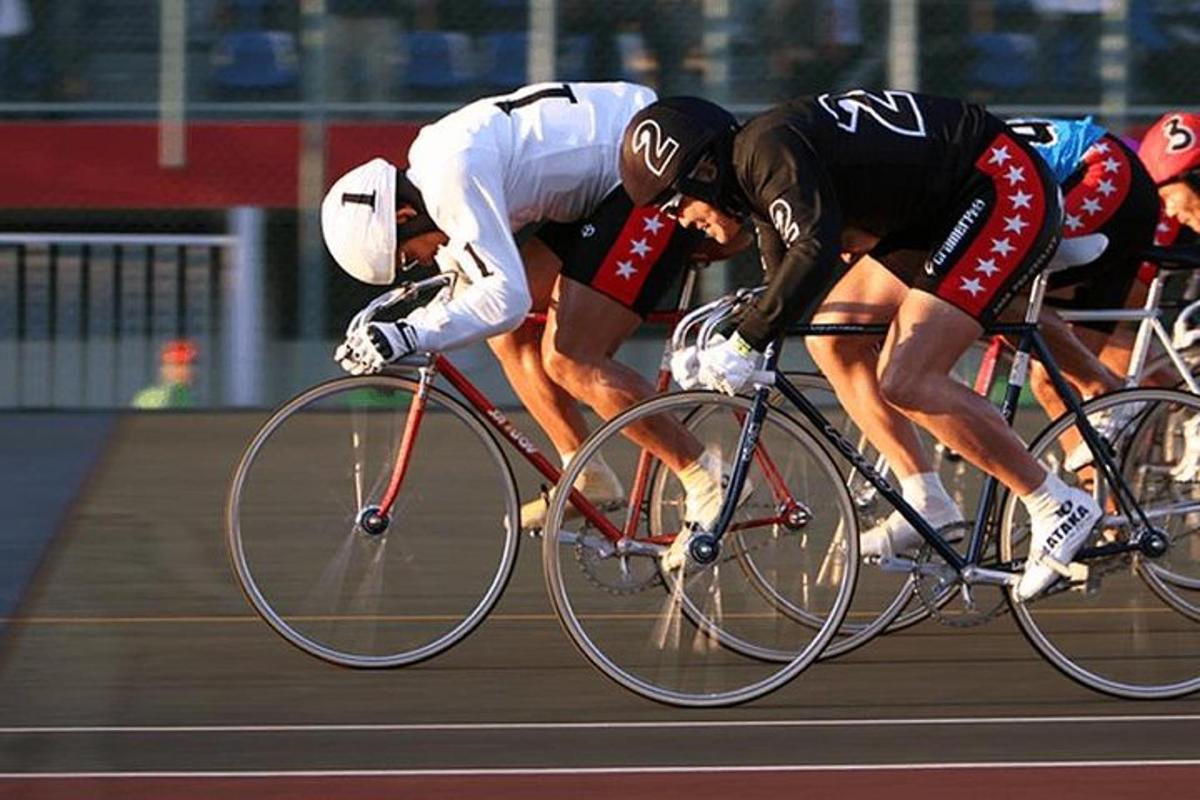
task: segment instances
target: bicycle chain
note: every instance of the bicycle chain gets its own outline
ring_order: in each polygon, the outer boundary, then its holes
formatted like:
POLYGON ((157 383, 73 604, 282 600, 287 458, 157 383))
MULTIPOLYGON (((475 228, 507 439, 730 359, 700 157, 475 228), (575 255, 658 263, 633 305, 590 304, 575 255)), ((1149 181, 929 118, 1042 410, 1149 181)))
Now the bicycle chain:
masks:
MULTIPOLYGON (((606 546, 608 541, 596 533, 587 525, 573 548, 576 560, 588 581, 601 589, 615 595, 630 595, 639 593, 653 587, 666 585, 659 567, 658 559, 640 555, 623 557, 631 564, 636 564, 640 561, 653 565, 654 573, 638 580, 613 580, 601 574, 598 570, 599 565, 610 563, 622 557, 617 555, 599 556, 600 547, 584 544, 592 537, 596 537, 594 541, 603 541, 606 546)), ((743 538, 740 548, 722 547, 722 555, 710 564, 704 565, 703 569, 716 567, 768 546, 773 540, 762 541, 747 547, 743 538)))
MULTIPOLYGON (((953 602, 953 594, 961 594, 963 584, 955 571, 946 566, 943 580, 937 580, 918 567, 932 563, 937 553, 927 543, 920 548, 915 559, 917 567, 912 570, 914 593, 931 618, 944 626, 956 628, 976 627, 988 623, 1009 609, 1003 594, 1003 588, 981 584, 971 587, 973 591, 979 589, 995 589, 1000 596, 999 601, 984 611, 960 608, 953 612, 946 612, 947 607, 953 602)), ((969 525, 965 522, 957 522, 939 528, 938 533, 945 536, 946 532, 959 528, 966 530, 969 536, 969 525)))

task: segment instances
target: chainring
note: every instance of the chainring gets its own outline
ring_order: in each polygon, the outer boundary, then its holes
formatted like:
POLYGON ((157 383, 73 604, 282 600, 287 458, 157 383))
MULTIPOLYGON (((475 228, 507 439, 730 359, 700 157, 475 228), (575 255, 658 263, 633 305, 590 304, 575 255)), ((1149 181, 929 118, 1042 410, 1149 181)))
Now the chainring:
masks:
POLYGON ((615 595, 630 595, 639 593, 651 588, 663 586, 658 559, 644 555, 619 555, 612 544, 606 538, 591 530, 585 530, 573 547, 576 561, 589 582, 601 589, 615 595))
MULTIPOLYGON (((930 616, 941 625, 956 628, 976 627, 985 624, 1006 611, 1008 607, 1001 587, 982 584, 968 587, 964 597, 964 586, 956 570, 946 564, 928 544, 924 544, 917 553, 912 574, 915 595, 930 616), (979 603, 979 595, 994 591, 997 597, 996 603, 979 603), (966 604, 969 597, 971 605, 966 604)), ((940 527, 937 531, 944 536, 947 532, 961 527, 969 533, 969 523, 959 522, 940 527)))

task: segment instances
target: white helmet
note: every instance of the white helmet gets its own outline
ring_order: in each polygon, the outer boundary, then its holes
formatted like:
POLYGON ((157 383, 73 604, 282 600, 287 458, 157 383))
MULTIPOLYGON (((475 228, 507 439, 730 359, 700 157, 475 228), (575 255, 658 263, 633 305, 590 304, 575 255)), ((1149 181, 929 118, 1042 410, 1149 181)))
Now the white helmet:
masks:
POLYGON ((376 158, 349 171, 334 183, 322 201, 321 220, 324 239, 328 249, 341 268, 356 279, 370 284, 387 285, 394 281, 396 271, 395 258, 397 243, 396 216, 396 189, 397 167, 382 158, 376 158))

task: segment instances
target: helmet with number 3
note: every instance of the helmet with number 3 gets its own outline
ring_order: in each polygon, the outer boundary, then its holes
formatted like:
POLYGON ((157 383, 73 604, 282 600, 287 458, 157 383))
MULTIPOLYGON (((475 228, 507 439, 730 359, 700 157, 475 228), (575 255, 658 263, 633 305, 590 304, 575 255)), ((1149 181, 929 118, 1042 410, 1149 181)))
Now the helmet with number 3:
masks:
POLYGON ((1172 112, 1162 117, 1151 126, 1143 138, 1138 153, 1152 178, 1159 186, 1178 180, 1185 180, 1190 173, 1200 172, 1200 115, 1183 112, 1172 112))
POLYGON ((697 97, 669 97, 648 105, 635 114, 625 129, 619 163, 621 180, 632 201, 639 206, 664 203, 677 193, 695 197, 727 210, 731 203, 731 171, 730 157, 733 138, 739 128, 736 118, 720 106, 697 97))

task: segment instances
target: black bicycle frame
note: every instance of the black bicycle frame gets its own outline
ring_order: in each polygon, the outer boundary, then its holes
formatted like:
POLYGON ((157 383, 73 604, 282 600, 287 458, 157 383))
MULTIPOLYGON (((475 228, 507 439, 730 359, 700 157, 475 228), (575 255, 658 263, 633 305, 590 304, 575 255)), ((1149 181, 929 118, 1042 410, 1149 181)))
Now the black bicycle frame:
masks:
MULTIPOLYGON (((776 368, 781 340, 768 350, 766 367, 774 374, 774 386, 857 471, 915 528, 934 551, 956 570, 979 564, 999 485, 995 477, 986 474, 966 555, 962 557, 903 497, 874 467, 852 443, 776 368)), ((1000 412, 1007 425, 1012 426, 1031 354, 1036 356, 1046 370, 1057 392, 1076 421, 1077 427, 1111 486, 1115 487, 1118 506, 1132 524, 1135 512, 1142 525, 1137 531, 1149 528, 1149 522, 1118 470, 1109 450, 1084 413, 1081 403, 1063 376, 1034 322, 995 324, 984 333, 1019 338, 1000 412)), ((732 520, 768 408, 771 386, 761 386, 756 390, 753 404, 743 423, 738 452, 723 505, 715 529, 715 538, 719 541, 732 520)), ((823 324, 798 326, 788 332, 792 335, 810 336, 829 335, 878 335, 887 332, 884 325, 823 324)), ((1127 542, 1082 549, 1075 557, 1082 558, 1113 554, 1137 549, 1138 534, 1127 542)), ((1016 571, 1018 564, 997 564, 998 569, 1016 571)))

